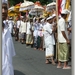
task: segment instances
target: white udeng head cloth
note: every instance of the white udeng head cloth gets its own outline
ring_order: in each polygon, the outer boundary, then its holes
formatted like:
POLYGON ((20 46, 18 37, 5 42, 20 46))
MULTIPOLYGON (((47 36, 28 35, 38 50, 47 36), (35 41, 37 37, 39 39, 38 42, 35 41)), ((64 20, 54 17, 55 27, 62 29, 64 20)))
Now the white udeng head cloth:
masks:
POLYGON ((7 5, 8 1, 9 0, 2 0, 2 3, 6 3, 7 5))
POLYGON ((53 14, 52 16, 53 18, 56 17, 56 14, 53 14))
POLYGON ((62 10, 61 14, 69 14, 71 12, 69 10, 65 9, 63 10, 62 10))
POLYGON ((54 17, 50 16, 45 20, 49 20, 53 18, 54 17))

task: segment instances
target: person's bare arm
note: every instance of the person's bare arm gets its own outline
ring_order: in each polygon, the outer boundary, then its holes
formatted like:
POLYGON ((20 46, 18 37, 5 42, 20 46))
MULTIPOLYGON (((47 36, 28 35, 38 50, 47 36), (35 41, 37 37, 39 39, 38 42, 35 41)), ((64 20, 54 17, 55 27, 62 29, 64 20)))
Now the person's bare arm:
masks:
POLYGON ((63 31, 61 31, 63 36, 64 36, 65 40, 66 38, 67 43, 70 43, 69 39, 67 38, 65 32, 63 31))

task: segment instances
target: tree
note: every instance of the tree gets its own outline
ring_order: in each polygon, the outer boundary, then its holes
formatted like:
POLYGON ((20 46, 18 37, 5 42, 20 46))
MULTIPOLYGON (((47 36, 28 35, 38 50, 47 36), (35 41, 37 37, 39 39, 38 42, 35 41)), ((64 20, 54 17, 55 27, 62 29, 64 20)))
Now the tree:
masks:
MULTIPOLYGON (((41 4, 44 5, 45 5, 52 2, 54 0, 37 0, 40 1, 41 4)), ((28 1, 36 2, 36 0, 30 0, 28 1)))
MULTIPOLYGON (((21 2, 22 2, 23 4, 24 0, 8 0, 10 4, 10 6, 15 5, 21 2)), ((54 0, 39 0, 42 5, 45 5, 52 2, 54 0)), ((37 0, 28 0, 26 1, 31 1, 35 3, 37 0)))
POLYGON ((11 6, 15 5, 21 2, 23 3, 25 1, 21 0, 8 0, 10 5, 11 6))

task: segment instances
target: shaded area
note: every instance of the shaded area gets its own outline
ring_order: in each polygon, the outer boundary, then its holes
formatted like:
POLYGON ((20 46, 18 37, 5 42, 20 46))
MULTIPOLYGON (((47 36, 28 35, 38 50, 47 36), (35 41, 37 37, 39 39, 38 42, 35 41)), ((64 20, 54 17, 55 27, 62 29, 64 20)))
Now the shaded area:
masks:
POLYGON ((14 70, 14 75, 27 75, 17 70, 14 70))

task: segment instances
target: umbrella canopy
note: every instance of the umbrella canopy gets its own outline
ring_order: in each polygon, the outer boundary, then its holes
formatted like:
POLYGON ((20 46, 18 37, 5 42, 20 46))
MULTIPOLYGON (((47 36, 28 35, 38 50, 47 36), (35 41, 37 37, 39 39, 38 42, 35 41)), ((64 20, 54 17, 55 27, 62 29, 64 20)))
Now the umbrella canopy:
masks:
POLYGON ((20 7, 19 11, 29 10, 34 7, 34 3, 30 1, 23 1, 25 2, 21 4, 20 7))
POLYGON ((35 1, 34 9, 33 7, 29 13, 32 15, 38 15, 36 16, 41 15, 43 14, 43 12, 44 9, 38 0, 36 3, 35 1))
POLYGON ((33 9, 29 11, 29 14, 32 15, 36 15, 36 16, 44 14, 43 13, 43 12, 39 10, 38 11, 33 9))
POLYGON ((56 5, 56 2, 51 2, 53 3, 49 3, 47 6, 47 7, 51 6, 56 5))
POLYGON ((44 8, 41 6, 35 5, 33 9, 30 10, 29 14, 34 15, 38 15, 36 16, 41 15, 43 14, 43 12, 44 8))
POLYGON ((9 8, 8 11, 9 12, 13 11, 14 12, 19 12, 19 9, 17 8, 14 7, 16 6, 13 6, 9 8))
POLYGON ((43 6, 41 5, 40 1, 36 1, 33 9, 35 10, 39 9, 37 10, 44 10, 43 6))
POLYGON ((19 12, 10 11, 12 12, 8 12, 8 16, 14 16, 19 14, 19 12))
POLYGON ((37 10, 43 10, 45 9, 41 6, 35 5, 33 9, 35 10, 39 9, 37 10))
POLYGON ((20 7, 25 7, 29 6, 34 5, 34 3, 29 1, 23 1, 25 2, 21 4, 20 7))
POLYGON ((8 13, 8 16, 15 16, 17 14, 15 13, 8 13))
POLYGON ((19 13, 18 9, 17 9, 13 6, 11 6, 8 10, 8 16, 14 16, 18 14, 19 13))
POLYGON ((7 10, 10 11, 14 11, 14 6, 12 6, 7 10))
POLYGON ((53 3, 49 3, 46 7, 46 11, 51 11, 52 9, 56 9, 56 2, 51 2, 53 3))

